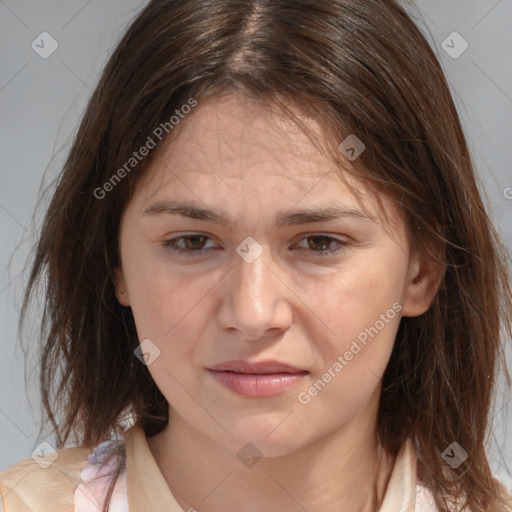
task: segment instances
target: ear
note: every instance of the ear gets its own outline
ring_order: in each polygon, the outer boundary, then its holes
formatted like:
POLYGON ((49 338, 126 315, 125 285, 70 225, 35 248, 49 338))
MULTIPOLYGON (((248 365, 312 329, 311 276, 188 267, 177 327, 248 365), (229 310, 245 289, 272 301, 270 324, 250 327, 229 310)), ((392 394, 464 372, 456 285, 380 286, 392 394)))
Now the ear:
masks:
POLYGON ((127 290, 123 272, 120 268, 115 268, 115 283, 116 295, 118 300, 120 304, 126 307, 130 307, 130 302, 128 292, 127 290))
POLYGON ((411 260, 403 305, 403 316, 415 317, 425 313, 429 308, 438 290, 445 271, 444 266, 430 258, 416 252, 412 255, 411 260))

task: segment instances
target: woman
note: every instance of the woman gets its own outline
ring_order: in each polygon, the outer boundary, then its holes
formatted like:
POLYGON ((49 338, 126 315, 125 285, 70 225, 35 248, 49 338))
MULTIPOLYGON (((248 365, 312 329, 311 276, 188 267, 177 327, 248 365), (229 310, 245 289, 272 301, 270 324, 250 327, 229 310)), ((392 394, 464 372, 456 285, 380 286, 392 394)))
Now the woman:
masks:
POLYGON ((512 306, 505 253, 483 206, 463 131, 440 64, 416 26, 397 2, 351 0, 303 2, 154 0, 137 16, 111 57, 88 106, 45 218, 26 294, 23 316, 43 275, 46 295, 41 365, 44 406, 59 440, 58 452, 42 450, 0 474, 3 505, 8 512, 25 510, 308 511, 399 511, 511 511, 511 497, 492 475, 483 448, 501 349, 500 328, 510 329, 512 306), (80 447, 62 449, 72 432, 80 447))

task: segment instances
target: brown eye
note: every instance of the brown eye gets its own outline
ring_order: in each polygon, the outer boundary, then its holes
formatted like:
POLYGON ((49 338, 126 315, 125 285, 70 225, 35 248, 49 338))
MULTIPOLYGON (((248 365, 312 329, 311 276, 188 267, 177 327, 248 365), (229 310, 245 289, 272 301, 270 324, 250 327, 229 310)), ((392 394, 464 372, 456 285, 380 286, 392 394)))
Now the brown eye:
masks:
POLYGON ((185 245, 187 249, 192 250, 201 250, 206 242, 207 237, 203 235, 189 235, 191 236, 186 236, 182 237, 185 242, 185 245))
POLYGON ((312 250, 316 251, 320 251, 329 250, 332 241, 336 241, 333 238, 322 235, 315 235, 307 237, 308 241, 309 239, 308 245, 312 250))
POLYGON ((301 240, 301 244, 306 239, 307 247, 302 246, 302 248, 308 249, 316 256, 323 257, 335 255, 346 249, 349 243, 330 236, 320 234, 316 235, 310 235, 305 237, 301 240), (337 247, 331 248, 334 241, 337 245, 337 247))
POLYGON ((195 234, 191 235, 186 235, 167 240, 166 240, 163 245, 173 252, 180 254, 190 255, 195 256, 202 255, 205 251, 209 251, 212 247, 205 247, 206 242, 210 239, 208 236, 199 234, 195 234))

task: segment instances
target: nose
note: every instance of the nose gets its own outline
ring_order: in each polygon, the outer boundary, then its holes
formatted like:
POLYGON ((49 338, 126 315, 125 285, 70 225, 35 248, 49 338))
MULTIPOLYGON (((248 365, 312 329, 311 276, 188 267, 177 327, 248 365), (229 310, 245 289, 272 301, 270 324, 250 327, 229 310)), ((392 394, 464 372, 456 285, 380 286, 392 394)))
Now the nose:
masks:
POLYGON ((268 248, 264 247, 262 252, 251 264, 235 253, 233 260, 234 265, 225 280, 221 306, 218 319, 223 329, 240 338, 255 341, 272 336, 278 336, 287 330, 292 322, 292 305, 290 300, 293 294, 286 284, 286 277, 272 258, 268 248))

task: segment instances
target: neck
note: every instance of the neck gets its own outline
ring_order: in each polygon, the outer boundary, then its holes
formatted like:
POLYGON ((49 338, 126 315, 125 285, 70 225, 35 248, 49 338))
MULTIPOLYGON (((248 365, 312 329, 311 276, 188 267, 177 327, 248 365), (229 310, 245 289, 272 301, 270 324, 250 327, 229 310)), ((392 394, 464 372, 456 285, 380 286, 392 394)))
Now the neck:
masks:
POLYGON ((356 419, 339 430, 298 450, 283 456, 262 459, 250 467, 246 467, 233 455, 233 451, 212 441, 193 429, 171 410, 169 423, 163 431, 148 439, 148 445, 172 492, 181 507, 186 511, 195 509, 201 512, 218 512, 228 510, 243 510, 247 512, 262 512, 270 510, 279 510, 284 512, 336 510, 342 512, 370 512, 378 509, 383 500, 395 459, 380 447, 377 439, 374 416, 362 423, 356 419))

